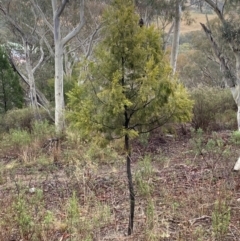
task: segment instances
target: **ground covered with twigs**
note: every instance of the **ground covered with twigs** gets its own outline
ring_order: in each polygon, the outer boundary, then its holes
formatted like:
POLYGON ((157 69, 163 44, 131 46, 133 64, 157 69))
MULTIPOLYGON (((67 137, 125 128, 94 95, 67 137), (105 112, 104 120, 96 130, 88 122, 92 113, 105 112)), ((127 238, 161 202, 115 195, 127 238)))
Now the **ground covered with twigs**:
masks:
POLYGON ((0 170, 0 240, 37 240, 59 241, 74 240, 104 240, 108 241, 127 240, 139 241, 158 240, 170 241, 177 240, 187 241, 196 240, 239 240, 240 232, 239 214, 240 202, 240 174, 231 171, 240 153, 239 149, 240 139, 239 133, 230 131, 222 131, 210 133, 204 133, 200 130, 196 131, 189 129, 184 131, 180 129, 172 135, 167 134, 157 131, 137 141, 133 141, 132 167, 136 200, 134 227, 134 232, 132 236, 127 236, 129 208, 129 197, 124 157, 119 142, 112 144, 104 149, 88 143, 83 143, 72 136, 62 140, 56 145, 53 140, 46 142, 33 146, 35 142, 18 148, 2 149, 0 170))

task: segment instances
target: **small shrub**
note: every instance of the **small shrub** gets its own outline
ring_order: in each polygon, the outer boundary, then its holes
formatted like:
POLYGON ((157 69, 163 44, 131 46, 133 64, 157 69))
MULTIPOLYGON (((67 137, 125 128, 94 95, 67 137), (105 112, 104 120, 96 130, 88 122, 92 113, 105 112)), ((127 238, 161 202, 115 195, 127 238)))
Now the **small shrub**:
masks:
POLYGON ((149 230, 153 229, 154 225, 154 221, 155 207, 153 202, 154 201, 150 199, 147 204, 146 212, 146 216, 147 220, 146 219, 147 227, 149 230))
POLYGON ((32 232, 32 231, 34 224, 33 220, 29 211, 29 209, 28 205, 24 199, 20 196, 17 199, 16 203, 14 205, 14 209, 16 213, 16 221, 18 225, 20 234, 23 239, 27 238, 32 232))
POLYGON ((51 124, 46 120, 42 120, 44 121, 36 121, 32 123, 32 136, 40 141, 44 141, 55 135, 55 126, 51 124))
POLYGON ((236 145, 240 144, 240 131, 234 131, 231 136, 230 139, 230 141, 234 144, 238 144, 236 145))
MULTIPOLYGON (((217 113, 216 116, 216 130, 219 127, 221 129, 235 130, 238 129, 237 122, 236 114, 236 110, 234 109, 230 109, 226 110, 221 113, 217 113)), ((214 127, 213 125, 212 130, 214 127)))
POLYGON ((192 139, 190 141, 191 147, 192 145, 193 152, 197 154, 197 155, 201 154, 204 147, 204 143, 203 130, 200 128, 195 131, 194 129, 191 129, 191 133, 192 139))
POLYGON ((114 149, 111 144, 108 145, 104 148, 101 147, 93 142, 87 144, 90 146, 85 149, 87 149, 84 155, 84 159, 91 162, 100 164, 109 164, 118 162, 120 158, 118 154, 114 149))
POLYGON ((52 212, 48 210, 47 209, 45 216, 43 220, 43 224, 46 229, 50 229, 51 225, 52 225, 54 220, 54 216, 52 212))
POLYGON ((81 240, 93 240, 93 233, 97 231, 95 230, 103 227, 109 223, 111 215, 111 212, 109 206, 100 203, 93 198, 90 202, 86 202, 85 205, 81 206, 79 205, 79 201, 75 193, 71 196, 67 203, 66 212, 67 213, 66 218, 67 228, 71 236, 70 240, 74 241, 81 240))
POLYGON ((149 133, 144 133, 140 135, 139 136, 139 141, 142 145, 147 146, 148 144, 150 133, 148 132, 149 133))
POLYGON ((75 191, 72 196, 69 200, 67 210, 67 214, 68 228, 70 233, 72 234, 77 231, 74 229, 77 229, 79 225, 80 221, 80 212, 78 204, 78 200, 76 196, 75 191))
MULTIPOLYGON (((45 240, 53 224, 54 220, 54 216, 52 212, 46 209, 43 193, 41 189, 36 188, 34 192, 29 195, 27 195, 26 189, 23 193, 20 189, 18 195, 14 201, 13 200, 11 211, 13 211, 12 215, 15 219, 11 220, 11 224, 16 225, 16 234, 20 236, 22 240, 34 240, 36 241, 45 240)), ((19 240, 21 239, 16 239, 19 240)))
POLYGON ((17 149, 18 150, 22 148, 23 147, 28 146, 31 142, 31 138, 30 133, 25 130, 23 130, 11 129, 9 133, 3 136, 2 145, 7 148, 13 149, 17 149))
MULTIPOLYGON (((34 114, 33 110, 30 108, 24 108, 22 109, 16 109, 8 111, 3 117, 1 122, 3 122, 1 124, 4 131, 8 131, 11 129, 19 129, 30 130, 32 129, 32 125, 36 119, 36 117, 34 114)), ((48 111, 42 110, 44 109, 39 109, 38 112, 38 119, 43 120, 47 120, 50 124, 52 121, 52 120, 47 112, 48 111)))
POLYGON ((227 126, 224 119, 230 110, 235 111, 236 109, 236 105, 230 92, 228 89, 223 89, 215 87, 215 88, 201 86, 191 91, 191 95, 194 102, 193 114, 194 114, 192 122, 195 129, 201 128, 206 131, 216 130, 222 128, 231 127, 235 125, 235 116, 233 121, 232 119, 228 119, 227 126))
POLYGON ((149 156, 145 156, 142 161, 139 162, 135 175, 136 188, 140 195, 146 196, 150 196, 152 189, 151 183, 150 181, 153 174, 153 168, 151 163, 151 159, 149 156))
POLYGON ((224 240, 225 237, 228 232, 228 228, 230 223, 230 209, 228 206, 225 202, 226 201, 216 201, 214 207, 214 209, 212 215, 212 222, 213 236, 214 236, 216 240, 224 240))

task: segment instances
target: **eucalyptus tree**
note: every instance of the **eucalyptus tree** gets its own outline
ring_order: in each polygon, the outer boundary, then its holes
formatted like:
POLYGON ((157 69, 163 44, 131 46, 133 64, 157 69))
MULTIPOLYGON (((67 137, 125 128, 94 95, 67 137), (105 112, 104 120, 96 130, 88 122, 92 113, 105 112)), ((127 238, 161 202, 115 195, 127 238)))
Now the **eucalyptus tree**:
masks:
MULTIPOLYGON (((233 97, 238 108, 237 115, 238 130, 240 131, 240 30, 239 23, 240 19, 239 15, 240 11, 239 0, 224 0, 220 1, 214 0, 204 0, 214 11, 218 19, 218 25, 214 25, 214 28, 209 22, 208 25, 201 24, 202 28, 206 35, 212 46, 212 49, 219 63, 222 74, 223 81, 224 81, 226 86, 230 88, 233 97), (231 50, 231 55, 228 55, 226 49, 231 50), (215 29, 218 29, 220 34, 217 35, 215 29)), ((240 170, 240 159, 239 157, 234 167, 236 171, 240 170)))
MULTIPOLYGON (((89 34, 89 29, 86 24, 91 21, 86 21, 87 12, 88 13, 92 11, 90 4, 99 2, 96 0, 84 1, 86 0, 70 1, 66 0, 60 1, 61 0, 42 1, 30 0, 48 28, 53 35, 55 74, 55 81, 54 85, 55 91, 55 120, 56 132, 61 133, 64 129, 64 110, 65 106, 64 99, 64 77, 71 77, 73 67, 76 62, 80 60, 76 53, 78 52, 81 46, 85 51, 84 54, 84 58, 88 57, 92 49, 93 40, 99 27, 95 20, 95 30, 89 34), (81 39, 78 35, 81 33, 85 33, 85 39, 81 39), (73 41, 75 37, 80 41, 73 41)), ((96 10, 98 5, 95 4, 96 10)), ((98 20, 99 16, 97 16, 98 20)))
POLYGON ((40 67, 42 62, 44 58, 43 45, 43 40, 40 35, 44 36, 44 30, 41 25, 40 26, 37 16, 29 1, 25 0, 25 1, 4 0, 0 2, 0 11, 3 20, 6 24, 12 34, 13 43, 6 42, 5 47, 9 49, 9 56, 13 67, 19 74, 24 81, 29 87, 29 94, 30 104, 32 108, 36 111, 39 104, 47 108, 48 106, 48 101, 40 91, 36 88, 35 79, 35 71, 40 67))
POLYGON ((126 156, 126 162, 130 204, 128 234, 132 234, 134 221, 135 199, 131 169, 131 156, 132 150, 131 143, 131 139, 136 138, 143 133, 147 133, 159 127, 168 122, 180 121, 188 121, 191 117, 192 102, 188 99, 188 94, 181 84, 174 79, 171 68, 162 49, 162 43, 159 42, 160 36, 153 27, 138 26, 139 17, 135 13, 133 2, 132 0, 115 0, 107 9, 103 17, 104 24, 101 34, 103 39, 95 50, 93 56, 93 60, 87 61, 87 70, 81 72, 81 83, 77 83, 73 90, 69 92, 69 120, 72 127, 77 129, 83 138, 99 141, 103 145, 114 139, 121 139, 124 144, 124 148, 126 156))
POLYGON ((216 15, 219 21, 212 26, 210 22, 208 25, 202 24, 201 25, 204 31, 212 46, 213 51, 219 63, 220 69, 222 73, 222 77, 225 85, 229 87, 236 103, 238 107, 237 117, 238 127, 240 131, 240 30, 239 23, 240 19, 239 15, 240 11, 240 7, 238 1, 233 0, 229 1, 225 1, 205 0, 206 3, 212 8, 216 15), (218 29, 218 32, 215 30, 218 29))
POLYGON ((177 61, 179 45, 180 31, 181 15, 182 9, 182 5, 183 1, 181 0, 175 0, 174 5, 174 11, 173 26, 173 33, 172 44, 171 55, 171 59, 170 63, 172 67, 174 74, 176 71, 177 61))
POLYGON ((51 15, 52 19, 46 14, 43 9, 44 5, 43 3, 39 3, 39 1, 31 0, 31 1, 34 6, 38 11, 38 13, 41 17, 46 25, 52 33, 54 41, 54 53, 55 75, 55 81, 54 85, 55 91, 55 121, 56 131, 59 133, 63 131, 64 127, 64 94, 63 85, 64 75, 63 60, 64 48, 69 41, 77 35, 84 25, 84 0, 80 0, 72 3, 73 4, 78 3, 77 8, 79 12, 79 19, 75 25, 72 24, 72 22, 68 22, 67 19, 63 18, 64 11, 66 11, 67 6, 71 3, 67 0, 60 1, 56 0, 51 0, 51 8, 52 12, 51 15), (62 28, 63 22, 66 20, 70 30, 67 32, 63 33, 62 28))
POLYGON ((167 33, 163 35, 164 41, 164 49, 168 43, 171 35, 172 36, 171 47, 172 45, 171 52, 170 63, 172 67, 174 74, 176 71, 177 61, 179 45, 180 29, 180 24, 182 20, 186 21, 190 24, 192 20, 189 16, 188 11, 190 5, 189 1, 183 0, 146 0, 148 1, 135 0, 136 5, 139 10, 140 14, 144 19, 147 23, 153 20, 157 20, 157 25, 162 31, 167 33))
POLYGON ((211 45, 209 41, 202 41, 205 37, 205 33, 200 30, 198 31, 194 31, 181 35, 180 42, 180 51, 178 59, 179 61, 177 68, 178 75, 182 83, 188 88, 196 88, 200 85, 211 87, 215 87, 224 88, 225 84, 221 78, 222 74, 219 68, 219 64, 214 55, 211 49, 211 45))

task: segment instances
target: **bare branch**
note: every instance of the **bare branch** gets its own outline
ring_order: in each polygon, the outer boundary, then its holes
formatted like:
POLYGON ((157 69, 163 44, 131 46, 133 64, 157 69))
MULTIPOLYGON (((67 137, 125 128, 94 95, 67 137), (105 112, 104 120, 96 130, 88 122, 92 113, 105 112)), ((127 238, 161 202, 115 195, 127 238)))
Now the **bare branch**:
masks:
POLYGON ((23 38, 24 34, 22 30, 19 26, 10 16, 8 12, 9 11, 5 11, 7 10, 3 8, 1 4, 0 7, 0 11, 2 11, 2 12, 8 21, 17 31, 17 33, 18 31, 23 38))
POLYGON ((164 40, 164 50, 165 48, 165 47, 169 40, 174 26, 174 22, 172 22, 171 27, 169 29, 168 33, 166 34, 166 38, 164 40))
POLYGON ((67 0, 62 0, 62 4, 61 5, 58 9, 57 16, 60 17, 62 13, 63 12, 66 5, 69 1, 67 0))
POLYGON ((29 85, 27 77, 22 73, 21 72, 17 66, 14 62, 13 58, 11 57, 13 56, 8 56, 9 61, 13 69, 20 77, 27 85, 29 85))
MULTIPOLYGON (((51 30, 49 30, 44 33, 43 33, 37 29, 35 29, 35 33, 36 32, 38 36, 40 36, 42 40, 43 40, 46 45, 46 47, 47 47, 49 51, 51 56, 54 56, 54 52, 53 49, 50 44, 46 37, 46 34, 51 30)), ((33 28, 27 24, 25 22, 24 25, 30 29, 32 32, 33 30, 33 28)))
MULTIPOLYGON (((17 73, 27 86, 31 86, 30 85, 28 81, 28 78, 22 73, 14 62, 11 56, 8 56, 9 61, 14 71, 17 73)), ((42 106, 43 107, 44 105, 44 109, 48 110, 49 103, 45 96, 36 88, 36 93, 38 101, 38 104, 42 106)))
POLYGON ((205 0, 205 2, 209 4, 213 9, 214 11, 217 15, 222 23, 226 22, 225 21, 224 17, 223 16, 223 11, 224 7, 221 11, 219 8, 216 2, 215 2, 211 0, 205 0))
POLYGON ((39 60, 35 67, 33 69, 32 68, 33 74, 36 70, 40 65, 43 61, 44 59, 44 52, 42 48, 42 41, 43 41, 41 38, 40 43, 40 49, 41 55, 39 60))
POLYGON ((31 1, 33 5, 39 12, 44 21, 50 30, 53 32, 54 30, 53 26, 52 26, 46 18, 46 17, 42 10, 37 3, 33 0, 31 0, 31 1))
POLYGON ((221 69, 221 70, 224 74, 225 79, 226 83, 226 85, 230 87, 234 87, 236 84, 236 77, 232 72, 227 63, 226 59, 220 49, 217 43, 214 39, 212 35, 212 34, 211 30, 207 28, 204 24, 200 23, 207 37, 210 41, 212 45, 214 53, 218 59, 220 63, 221 69))
POLYGON ((81 30, 85 23, 84 14, 84 0, 81 1, 80 12, 80 21, 76 28, 75 28, 64 37, 61 42, 62 42, 62 46, 63 46, 68 42, 74 37, 75 37, 77 33, 81 30))

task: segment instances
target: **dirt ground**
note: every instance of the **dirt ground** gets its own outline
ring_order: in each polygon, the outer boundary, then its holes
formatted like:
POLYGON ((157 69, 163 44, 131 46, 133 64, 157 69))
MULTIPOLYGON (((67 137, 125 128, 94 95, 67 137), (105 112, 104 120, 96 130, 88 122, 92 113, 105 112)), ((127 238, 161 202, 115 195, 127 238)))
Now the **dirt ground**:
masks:
MULTIPOLYGON (((86 162, 81 164, 79 170, 75 169, 74 161, 66 163, 61 161, 56 165, 35 165, 34 170, 31 165, 16 168, 13 174, 5 169, 5 174, 1 176, 6 179, 1 181, 0 198, 1 211, 0 216, 6 220, 6 211, 13 196, 24 189, 27 196, 31 195, 28 190, 32 187, 43 190, 45 209, 54 212, 59 224, 63 222, 65 214, 63 206, 75 190, 82 208, 82 214, 91 219, 92 211, 96 202, 109 206, 111 211, 111 219, 104 225, 93 231, 93 240, 115 241, 120 240, 144 241, 149 240, 179 241, 204 240, 239 240, 240 232, 239 214, 240 196, 240 174, 231 171, 240 152, 237 144, 232 143, 230 131, 222 131, 214 133, 193 136, 190 131, 179 128, 178 132, 172 135, 155 132, 146 140, 133 141, 132 168, 133 172, 136 204, 133 235, 128 238, 127 233, 129 210, 129 195, 127 187, 127 181, 124 158, 116 162, 110 162, 95 166, 86 162), (149 156, 150 163, 144 163, 144 157, 149 156), (141 180, 137 179, 139 173, 141 180)), ((66 230, 55 225, 48 240, 61 241, 70 240, 66 230)), ((12 230, 0 235, 0 240, 20 240, 16 230, 12 230)), ((4 159, 5 167, 11 163, 11 159, 4 159)))

